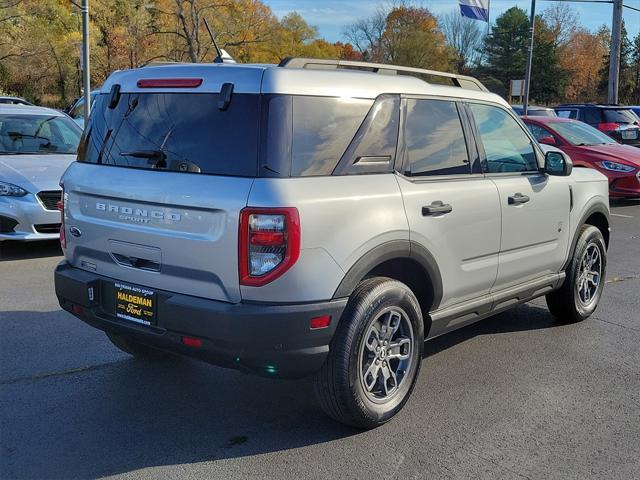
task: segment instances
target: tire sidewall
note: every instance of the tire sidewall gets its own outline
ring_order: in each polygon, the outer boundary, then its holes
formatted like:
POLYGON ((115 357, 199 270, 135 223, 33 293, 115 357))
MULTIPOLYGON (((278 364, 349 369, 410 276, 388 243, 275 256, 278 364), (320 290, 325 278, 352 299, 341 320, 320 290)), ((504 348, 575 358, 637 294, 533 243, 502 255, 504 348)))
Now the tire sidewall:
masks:
POLYGON ((355 333, 350 350, 349 361, 349 384, 352 392, 355 405, 362 416, 370 419, 372 423, 379 424, 384 423, 392 417, 401 409, 408 399, 415 384, 420 369, 424 340, 424 328, 421 311, 418 303, 411 291, 402 283, 390 280, 365 293, 363 300, 364 309, 354 311, 355 333), (386 403, 377 403, 372 401, 364 391, 359 374, 359 359, 362 343, 371 321, 389 307, 396 307, 401 309, 407 316, 412 326, 414 335, 412 349, 412 370, 409 376, 404 378, 400 385, 398 392, 386 403))
POLYGON ((596 309, 602 296, 605 284, 607 261, 606 253, 607 253, 606 245, 602 233, 596 227, 588 226, 582 233, 577 243, 572 262, 569 276, 570 284, 571 298, 573 303, 572 307, 578 319, 582 320, 590 316, 596 309), (595 294, 595 299, 590 305, 586 306, 579 299, 577 288, 577 283, 580 273, 580 265, 585 252, 589 245, 596 244, 600 251, 602 269, 601 272, 601 279, 595 294))

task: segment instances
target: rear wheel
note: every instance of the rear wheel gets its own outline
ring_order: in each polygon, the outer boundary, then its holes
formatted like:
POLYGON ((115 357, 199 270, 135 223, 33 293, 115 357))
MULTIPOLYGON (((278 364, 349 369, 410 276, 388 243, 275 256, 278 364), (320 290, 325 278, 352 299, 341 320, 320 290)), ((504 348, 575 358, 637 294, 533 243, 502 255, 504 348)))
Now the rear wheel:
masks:
POLYGON ((591 225, 585 225, 581 227, 573 257, 567 269, 566 276, 563 286, 558 290, 546 296, 547 304, 551 313, 560 321, 569 323, 582 321, 590 316, 596 309, 603 292, 606 272, 606 246, 601 230, 591 225))
POLYGON ((148 360, 158 360, 173 356, 171 354, 148 346, 130 339, 130 338, 112 333, 106 332, 106 334, 112 344, 122 351, 137 358, 148 360))
POLYGON ((342 423, 361 428, 374 428, 390 420, 406 403, 414 386, 420 367, 423 349, 424 330, 421 312, 418 302, 411 290, 402 283, 388 278, 376 277, 362 282, 352 294, 330 346, 329 357, 316 377, 316 393, 322 408, 329 416, 342 423))

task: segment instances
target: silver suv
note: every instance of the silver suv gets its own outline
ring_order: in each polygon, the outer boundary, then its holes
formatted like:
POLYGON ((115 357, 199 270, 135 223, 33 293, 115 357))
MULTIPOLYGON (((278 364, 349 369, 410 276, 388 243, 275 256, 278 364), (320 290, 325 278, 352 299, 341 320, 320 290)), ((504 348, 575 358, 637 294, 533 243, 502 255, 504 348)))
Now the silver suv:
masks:
POLYGON ((215 64, 157 66, 113 73, 101 89, 77 157, 64 176, 62 243, 66 258, 55 271, 56 294, 62 307, 105 333, 117 347, 140 358, 182 354, 215 364, 273 377, 295 378, 314 374, 320 406, 333 418, 356 427, 371 428, 390 420, 408 400, 421 366, 424 341, 545 294, 551 313, 564 322, 582 321, 595 310, 603 290, 609 232, 608 184, 605 177, 592 169, 572 169, 570 160, 558 151, 544 152, 503 99, 490 93, 474 78, 394 66, 296 58, 276 66, 215 64))

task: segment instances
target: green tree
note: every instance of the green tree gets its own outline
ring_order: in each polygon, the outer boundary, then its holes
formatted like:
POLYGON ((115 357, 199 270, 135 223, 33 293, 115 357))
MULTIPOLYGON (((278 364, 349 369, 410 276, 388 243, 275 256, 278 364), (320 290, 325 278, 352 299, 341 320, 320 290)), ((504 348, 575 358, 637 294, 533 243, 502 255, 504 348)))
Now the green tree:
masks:
POLYGON ((630 69, 631 85, 632 86, 629 97, 629 102, 639 106, 640 102, 640 31, 635 37, 633 43, 633 49, 631 55, 630 69))
MULTIPOLYGON (((619 73, 619 101, 623 102, 630 95, 633 88, 630 80, 632 72, 631 73, 630 63, 632 55, 633 47, 628 35, 627 30, 623 19, 621 30, 620 64, 619 73)), ((607 31, 606 42, 606 54, 604 55, 603 66, 599 73, 600 74, 599 93, 603 101, 607 100, 608 92, 608 83, 610 63, 611 35, 609 29, 603 26, 599 31, 607 31)))
POLYGON ((558 38, 554 28, 553 30, 541 16, 536 17, 534 40, 534 53, 532 59, 530 98, 534 100, 538 103, 548 104, 562 97, 568 80, 568 72, 561 66, 559 52, 558 38))
POLYGON ((497 18, 491 34, 485 40, 484 46, 486 61, 485 73, 499 82, 500 89, 495 92, 507 96, 511 80, 524 78, 529 38, 529 20, 525 11, 517 7, 511 7, 497 18))

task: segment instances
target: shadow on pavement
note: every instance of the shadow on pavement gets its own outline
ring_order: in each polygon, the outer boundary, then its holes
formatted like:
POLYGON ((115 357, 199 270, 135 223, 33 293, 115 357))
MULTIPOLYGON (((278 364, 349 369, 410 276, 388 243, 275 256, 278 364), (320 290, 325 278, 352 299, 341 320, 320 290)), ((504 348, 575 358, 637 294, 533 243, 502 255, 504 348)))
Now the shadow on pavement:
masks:
POLYGON ((0 242, 0 261, 19 260, 59 256, 63 254, 58 240, 48 240, 46 241, 28 242, 6 241, 0 242))
MULTIPOLYGON (((8 478, 91 478, 128 472, 155 466, 187 464, 250 456, 331 442, 361 432, 336 423, 324 416, 315 402, 311 380, 287 381, 260 378, 180 358, 153 363, 119 357, 113 361, 11 380, 0 383, 1 477, 8 478)), ((546 309, 526 304, 514 310, 428 342, 425 356, 431 356, 479 335, 547 328, 555 326, 546 309)), ((49 317, 55 312, 3 312, 3 316, 13 318, 21 315, 49 317)), ((50 346, 51 351, 41 353, 56 356, 56 348, 50 346)), ((45 349, 54 343, 44 341, 40 344, 45 349)))
POLYGON ((560 325, 549 312, 547 308, 531 304, 523 304, 516 308, 497 315, 428 341, 425 344, 423 358, 429 357, 480 335, 485 335, 552 328, 560 325))

